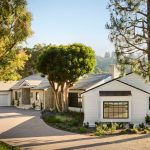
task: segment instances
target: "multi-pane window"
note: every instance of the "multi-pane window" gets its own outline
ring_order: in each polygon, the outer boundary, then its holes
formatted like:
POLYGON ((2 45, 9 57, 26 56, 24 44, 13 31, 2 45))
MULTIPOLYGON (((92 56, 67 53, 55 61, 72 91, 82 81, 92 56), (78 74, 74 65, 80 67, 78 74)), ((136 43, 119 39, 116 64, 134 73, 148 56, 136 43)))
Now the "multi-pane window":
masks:
POLYGON ((82 99, 80 94, 76 93, 69 93, 68 99, 69 101, 69 107, 73 107, 82 108, 82 99))
POLYGON ((103 118, 106 119, 127 119, 129 116, 129 105, 127 101, 108 101, 106 102, 107 101, 103 102, 103 118))

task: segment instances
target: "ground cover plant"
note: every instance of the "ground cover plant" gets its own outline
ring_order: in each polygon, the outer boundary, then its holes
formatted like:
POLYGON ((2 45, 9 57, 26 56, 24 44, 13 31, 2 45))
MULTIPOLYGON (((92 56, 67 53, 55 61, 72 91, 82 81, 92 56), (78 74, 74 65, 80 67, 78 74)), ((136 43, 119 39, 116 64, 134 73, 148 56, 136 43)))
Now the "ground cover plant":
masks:
POLYGON ((42 113, 42 117, 45 122, 49 125, 53 127, 61 129, 67 131, 78 133, 89 133, 94 132, 94 129, 88 128, 88 126, 84 126, 83 123, 83 113, 73 112, 67 112, 61 113, 55 112, 45 111, 43 112, 42 113))
POLYGON ((19 148, 11 146, 5 143, 0 141, 0 150, 19 150, 19 148))
MULTIPOLYGON (((75 112, 62 112, 64 113, 57 112, 43 111, 42 113, 42 117, 45 122, 49 125, 56 128, 76 133, 86 133, 92 135, 100 136, 107 135, 126 134, 146 134, 150 133, 150 128, 149 124, 145 123, 142 123, 138 125, 136 125, 132 123, 124 122, 125 123, 121 122, 114 123, 108 122, 104 123, 100 122, 95 122, 95 128, 89 128, 89 123, 83 123, 83 119, 84 117, 83 113, 75 112)), ((144 117, 147 118, 148 118, 148 116, 144 117)))

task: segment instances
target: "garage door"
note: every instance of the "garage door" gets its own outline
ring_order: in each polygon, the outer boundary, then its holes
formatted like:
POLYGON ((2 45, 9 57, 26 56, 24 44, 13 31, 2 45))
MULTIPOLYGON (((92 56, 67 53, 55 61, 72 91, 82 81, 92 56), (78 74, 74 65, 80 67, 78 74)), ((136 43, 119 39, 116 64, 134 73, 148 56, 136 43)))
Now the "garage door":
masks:
POLYGON ((9 95, 7 94, 0 94, 0 106, 10 106, 10 104, 9 95))

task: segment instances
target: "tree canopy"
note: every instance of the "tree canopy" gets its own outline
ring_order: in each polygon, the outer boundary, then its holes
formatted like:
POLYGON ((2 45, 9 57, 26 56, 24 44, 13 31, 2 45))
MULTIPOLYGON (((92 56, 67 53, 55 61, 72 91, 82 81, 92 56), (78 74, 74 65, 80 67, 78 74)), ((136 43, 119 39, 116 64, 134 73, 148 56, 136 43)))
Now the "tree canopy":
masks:
POLYGON ((82 44, 72 44, 67 46, 61 45, 60 46, 50 45, 46 46, 44 51, 40 56, 38 60, 37 66, 38 70, 44 74, 48 75, 48 79, 53 89, 55 96, 55 106, 58 111, 62 111, 66 110, 68 106, 67 95, 67 91, 79 78, 85 74, 92 72, 94 68, 96 63, 95 56, 95 52, 89 47, 82 44), (61 97, 57 96, 60 91, 61 97))
POLYGON ((45 45, 43 44, 37 44, 32 48, 25 48, 26 52, 26 53, 28 56, 28 60, 26 61, 23 69, 19 71, 19 73, 22 77, 23 78, 28 76, 31 75, 38 73, 38 71, 36 65, 38 60, 38 56, 43 52, 43 49, 45 45))
POLYGON ((106 26, 110 31, 110 40, 114 43, 118 60, 122 67, 120 68, 122 68, 126 65, 130 65, 133 71, 143 76, 144 77, 149 77, 150 80, 150 0, 110 0, 108 8, 109 8, 110 12, 110 22, 106 26))
POLYGON ((26 5, 27 5, 26 0, 1 0, 0 3, 0 72, 1 80, 7 78, 7 80, 11 80, 16 79, 18 78, 13 77, 17 75, 19 77, 17 73, 17 70, 22 68, 25 60, 27 60, 27 58, 25 58, 25 52, 23 55, 22 50, 18 52, 18 47, 17 47, 21 42, 25 40, 31 35, 32 35, 32 31, 30 27, 32 18, 30 12, 27 10, 26 5), (20 58, 20 61, 14 65, 12 65, 18 58, 20 58), (8 70, 7 71, 7 68, 12 68, 8 70), (5 78, 1 78, 3 77, 5 77, 5 78), (13 74, 14 72, 14 76, 13 74))

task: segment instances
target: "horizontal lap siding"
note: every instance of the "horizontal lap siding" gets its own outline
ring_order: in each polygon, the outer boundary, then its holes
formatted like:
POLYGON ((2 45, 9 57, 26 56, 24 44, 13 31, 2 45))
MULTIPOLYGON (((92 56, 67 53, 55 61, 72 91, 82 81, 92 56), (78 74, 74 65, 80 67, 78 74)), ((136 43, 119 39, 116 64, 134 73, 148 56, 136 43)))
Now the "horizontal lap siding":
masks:
POLYGON ((99 122, 100 120, 100 113, 99 109, 100 111, 100 106, 99 97, 98 93, 94 93, 92 94, 88 93, 87 94, 86 96, 85 94, 84 101, 84 122, 87 123, 87 122, 91 125, 89 126, 94 126, 95 124, 95 122, 99 122), (93 94, 94 94, 97 96, 93 96, 93 94))
POLYGON ((136 90, 133 90, 133 96, 134 98, 131 103, 132 105, 132 115, 131 113, 132 117, 132 122, 134 123, 138 123, 145 122, 145 117, 148 112, 148 105, 149 107, 148 102, 148 101, 150 94, 148 97, 148 95, 141 92, 137 92, 136 90))

